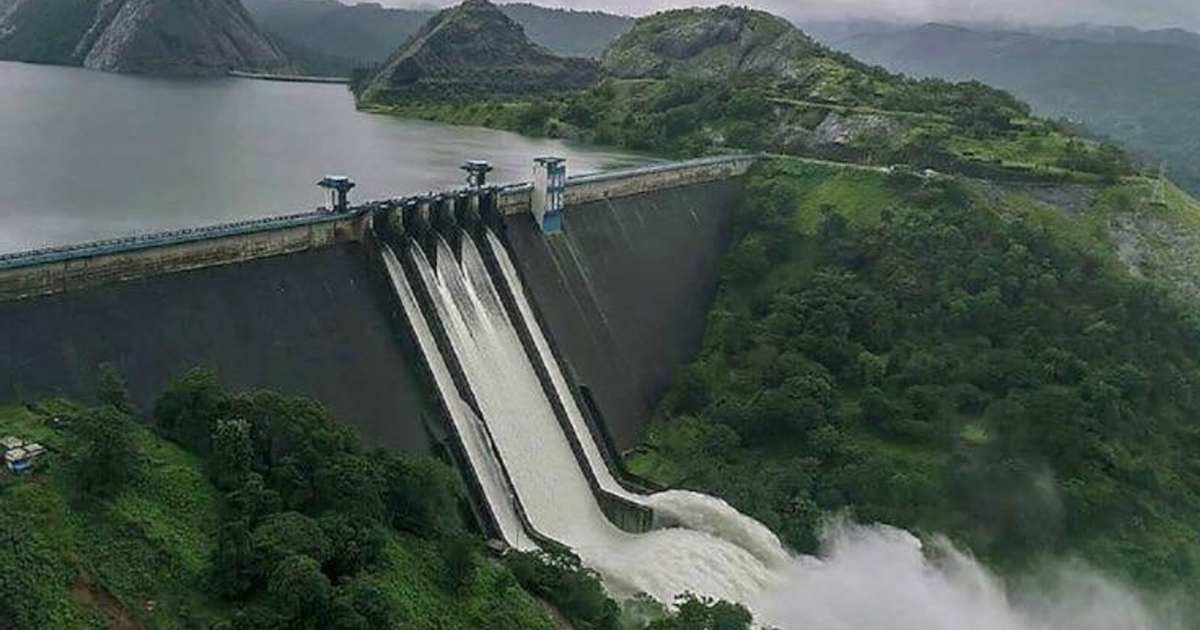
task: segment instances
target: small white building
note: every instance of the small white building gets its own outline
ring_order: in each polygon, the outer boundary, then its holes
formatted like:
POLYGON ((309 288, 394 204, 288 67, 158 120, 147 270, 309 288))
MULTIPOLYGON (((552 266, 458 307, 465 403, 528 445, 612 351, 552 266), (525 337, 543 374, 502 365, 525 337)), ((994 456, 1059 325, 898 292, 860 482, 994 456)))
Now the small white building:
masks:
POLYGON ((26 443, 15 437, 0 438, 0 448, 4 453, 4 465, 14 473, 22 473, 31 469, 39 458, 46 454, 46 448, 38 443, 26 443))

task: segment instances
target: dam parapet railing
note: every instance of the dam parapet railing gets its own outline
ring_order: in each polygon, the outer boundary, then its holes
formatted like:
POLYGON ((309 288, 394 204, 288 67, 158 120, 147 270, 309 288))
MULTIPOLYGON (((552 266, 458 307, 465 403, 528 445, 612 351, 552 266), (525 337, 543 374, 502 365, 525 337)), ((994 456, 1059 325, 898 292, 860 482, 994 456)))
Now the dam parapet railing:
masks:
MULTIPOLYGON (((338 211, 322 209, 311 212, 250 220, 0 255, 0 302, 68 292, 107 284, 318 249, 343 243, 363 241, 373 215, 434 198, 459 196, 470 193, 467 187, 364 203, 338 211)), ((614 199, 677 187, 738 177, 745 174, 756 161, 769 158, 759 155, 739 155, 649 165, 567 178, 565 194, 566 207, 607 199, 614 199)), ((487 194, 495 194, 495 210, 501 217, 533 212, 533 183, 519 183, 486 187, 487 194)))

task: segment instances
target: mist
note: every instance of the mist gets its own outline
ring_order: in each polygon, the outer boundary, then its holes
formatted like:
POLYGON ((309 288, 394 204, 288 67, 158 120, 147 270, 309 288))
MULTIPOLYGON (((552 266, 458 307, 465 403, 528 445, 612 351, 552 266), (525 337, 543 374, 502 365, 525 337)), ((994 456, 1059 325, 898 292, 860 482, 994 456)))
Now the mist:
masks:
POLYGON ((1153 602, 1100 572, 1078 563, 1064 561, 1008 584, 944 539, 925 545, 910 533, 890 527, 841 524, 831 530, 821 557, 803 557, 792 564, 783 583, 751 604, 759 622, 784 629, 823 630, 1184 630, 1186 617, 1164 602, 1153 602))

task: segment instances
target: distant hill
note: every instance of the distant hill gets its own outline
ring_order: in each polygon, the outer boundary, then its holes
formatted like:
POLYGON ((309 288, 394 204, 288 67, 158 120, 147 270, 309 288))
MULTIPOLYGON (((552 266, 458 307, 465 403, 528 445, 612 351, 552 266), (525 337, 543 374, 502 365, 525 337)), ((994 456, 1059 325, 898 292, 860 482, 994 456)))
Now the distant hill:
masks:
POLYGON ((979 30, 1015 30, 1057 39, 1089 41, 1099 43, 1128 43, 1174 45, 1200 50, 1200 34, 1185 29, 1177 28, 1145 30, 1124 26, 1101 26, 1080 25, 1065 27, 1024 27, 1017 29, 975 29, 979 30))
POLYGON ((1110 138, 1150 161, 1169 160, 1171 177, 1192 192, 1200 192, 1200 83, 1200 35, 1179 30, 1150 32, 1118 28, 1048 29, 1041 33, 981 31, 955 26, 932 24, 893 32, 861 34, 836 42, 835 46, 863 60, 915 76, 957 80, 976 79, 1010 91, 1030 103, 1039 114, 1084 124, 1094 132, 1110 138))
POLYGON ((664 12, 641 20, 606 52, 603 60, 606 71, 617 78, 663 78, 678 76, 713 79, 746 74, 759 74, 787 78, 798 78, 807 72, 808 60, 816 51, 818 45, 786 20, 767 13, 727 7, 712 10, 686 9, 664 12))
POLYGON ((280 70, 287 66, 285 55, 259 29, 238 0, 1 0, 0 5, 0 59, 82 66, 106 71, 185 75, 220 74, 232 69, 247 70, 280 70))
MULTIPOLYGON (((333 0, 246 0, 246 6, 263 28, 285 44, 298 46, 327 57, 349 60, 352 65, 367 66, 380 63, 436 14, 434 10, 388 8, 376 3, 349 5, 333 0)), ((579 57, 598 57, 609 44, 632 26, 632 18, 599 13, 546 8, 530 4, 499 5, 502 11, 523 26, 531 40, 561 55, 579 57)))
POLYGON ((522 25, 532 41, 565 56, 598 58, 610 44, 633 27, 633 18, 592 11, 587 12, 563 9, 552 9, 526 3, 500 4, 500 9, 511 18, 522 25))
POLYGON ((386 8, 376 3, 345 5, 335 0, 245 0, 246 7, 262 28, 287 45, 298 46, 326 56, 350 60, 353 65, 367 66, 382 62, 402 43, 414 34, 434 15, 435 11, 386 8))
POLYGON ((531 42, 520 25, 487 0, 468 0, 462 4, 443 11, 429 21, 398 50, 364 83, 354 86, 363 100, 383 104, 414 98, 457 98, 475 95, 527 95, 589 87, 598 81, 599 65, 591 60, 559 57, 550 51, 531 42))

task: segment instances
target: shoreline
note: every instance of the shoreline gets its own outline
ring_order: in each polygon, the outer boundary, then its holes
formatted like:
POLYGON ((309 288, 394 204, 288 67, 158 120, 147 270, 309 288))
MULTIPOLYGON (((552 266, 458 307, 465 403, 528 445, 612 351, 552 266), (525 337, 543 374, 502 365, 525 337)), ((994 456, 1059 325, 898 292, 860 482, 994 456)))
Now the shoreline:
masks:
POLYGON ((230 70, 226 75, 237 78, 281 82, 298 83, 337 84, 345 85, 349 84, 349 78, 339 77, 329 77, 294 75, 288 75, 261 73, 253 73, 234 70, 230 70))

